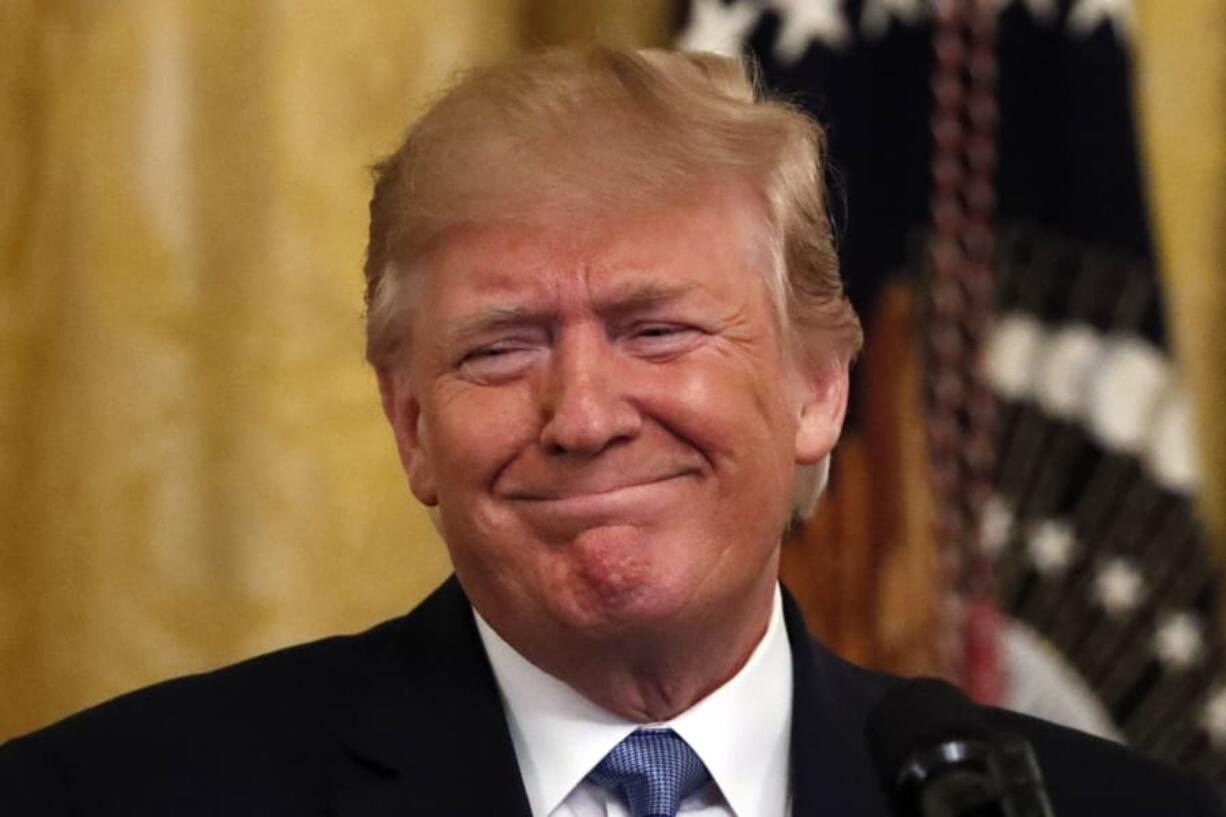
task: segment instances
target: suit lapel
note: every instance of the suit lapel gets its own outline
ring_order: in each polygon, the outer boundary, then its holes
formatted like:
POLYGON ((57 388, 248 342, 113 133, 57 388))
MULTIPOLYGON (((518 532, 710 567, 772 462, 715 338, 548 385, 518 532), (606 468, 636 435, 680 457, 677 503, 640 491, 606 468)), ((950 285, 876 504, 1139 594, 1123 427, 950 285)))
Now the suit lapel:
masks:
POLYGON ((379 642, 374 660, 357 670, 368 673, 360 682, 352 715, 340 736, 344 751, 334 764, 333 810, 336 817, 410 817, 414 815, 507 815, 529 817, 528 805, 497 687, 474 625, 466 597, 453 577, 413 612, 392 625, 379 642))
POLYGON ((864 671, 843 662, 810 638, 796 603, 785 590, 785 619, 793 655, 794 693, 791 758, 792 817, 851 815, 858 817, 888 817, 890 812, 872 767, 863 738, 864 723, 870 707, 887 683, 886 677, 864 671))

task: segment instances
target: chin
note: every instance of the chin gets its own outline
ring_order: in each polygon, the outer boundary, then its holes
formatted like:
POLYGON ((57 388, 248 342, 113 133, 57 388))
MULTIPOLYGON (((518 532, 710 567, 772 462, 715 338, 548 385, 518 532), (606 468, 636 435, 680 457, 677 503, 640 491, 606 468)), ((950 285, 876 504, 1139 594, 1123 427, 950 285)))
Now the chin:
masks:
POLYGON ((622 639, 635 639, 644 635, 661 634, 667 632, 678 611, 676 605, 662 604, 658 597, 647 598, 648 594, 642 594, 633 601, 612 605, 602 603, 589 598, 576 601, 574 605, 565 605, 564 609, 555 609, 554 614, 564 627, 583 639, 606 642, 622 639))
POLYGON ((553 588, 552 606, 557 617, 571 627, 595 635, 627 634, 653 628, 683 616, 687 607, 694 599, 693 589, 700 582, 668 559, 653 560, 651 553, 614 551, 601 549, 601 559, 583 559, 572 567, 564 582, 553 588))

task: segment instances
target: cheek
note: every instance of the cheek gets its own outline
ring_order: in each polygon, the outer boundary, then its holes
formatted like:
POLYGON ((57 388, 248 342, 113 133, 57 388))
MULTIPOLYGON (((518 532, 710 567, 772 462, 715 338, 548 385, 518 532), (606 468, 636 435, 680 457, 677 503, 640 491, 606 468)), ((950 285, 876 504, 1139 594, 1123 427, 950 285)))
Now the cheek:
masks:
POLYGON ((492 499, 491 488, 498 475, 535 437, 534 413, 527 402, 511 388, 479 387, 455 382, 437 390, 428 417, 432 450, 436 453, 441 531, 457 573, 470 584, 470 593, 479 588, 522 584, 525 567, 521 560, 531 552, 522 546, 522 530, 508 510, 492 499))
POLYGON ((537 435, 536 415, 525 389, 517 386, 492 388, 458 383, 440 388, 430 407, 427 419, 432 452, 444 477, 440 490, 470 491, 491 484, 497 473, 537 435))
POLYGON ((750 372, 747 365, 734 367, 688 366, 661 373, 652 409, 673 431, 704 452, 716 467, 731 467, 739 471, 778 470, 782 473, 790 473, 792 462, 791 442, 795 433, 795 424, 780 386, 769 371, 750 372))

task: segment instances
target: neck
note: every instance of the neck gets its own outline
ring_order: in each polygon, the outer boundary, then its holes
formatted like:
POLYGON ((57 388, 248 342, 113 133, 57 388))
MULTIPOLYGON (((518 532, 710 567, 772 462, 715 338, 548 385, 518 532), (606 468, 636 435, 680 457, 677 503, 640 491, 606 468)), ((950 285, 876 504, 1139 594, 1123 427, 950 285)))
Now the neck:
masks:
POLYGON ((603 709, 639 723, 665 722, 685 711, 730 680, 743 667, 767 631, 773 609, 775 586, 773 581, 744 608, 715 622, 708 616, 699 617, 692 625, 683 624, 664 632, 654 629, 650 634, 636 633, 615 638, 593 638, 582 635, 528 640, 511 644, 529 661, 563 681, 603 709))

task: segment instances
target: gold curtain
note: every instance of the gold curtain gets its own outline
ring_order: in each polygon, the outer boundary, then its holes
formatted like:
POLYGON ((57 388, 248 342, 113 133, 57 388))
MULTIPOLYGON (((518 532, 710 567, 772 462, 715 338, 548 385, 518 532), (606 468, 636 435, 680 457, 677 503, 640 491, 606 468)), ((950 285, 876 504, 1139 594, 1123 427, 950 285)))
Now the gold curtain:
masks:
POLYGON ((1197 443, 1203 477, 1200 495, 1205 520, 1221 564, 1226 566, 1226 0, 1141 0, 1137 14, 1136 93, 1150 200, 1176 353, 1193 396, 1197 443))
POLYGON ((133 687, 325 633, 356 629, 408 608, 448 572, 445 552, 406 489, 361 351, 361 263, 371 162, 392 148, 415 111, 453 70, 524 48, 589 35, 615 42, 659 40, 664 29, 665 2, 566 3, 519 0, 367 0, 343 4, 327 0, 1 0, 0 22, 0 739, 133 687))

